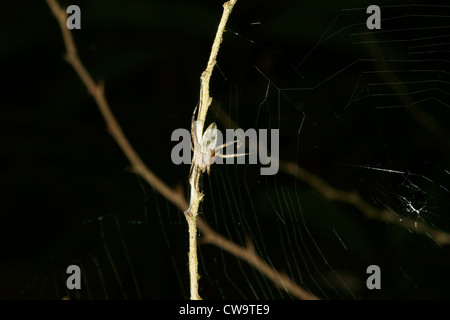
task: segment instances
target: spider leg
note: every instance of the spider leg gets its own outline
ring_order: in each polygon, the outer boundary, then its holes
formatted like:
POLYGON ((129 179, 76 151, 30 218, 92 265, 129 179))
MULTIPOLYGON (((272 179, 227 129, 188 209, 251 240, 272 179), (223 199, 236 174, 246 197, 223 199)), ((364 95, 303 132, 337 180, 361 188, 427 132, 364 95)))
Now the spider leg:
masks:
MULTIPOLYGON (((197 110, 198 104, 197 105, 194 110, 192 117, 191 124, 191 132, 192 140, 194 143, 194 149, 198 143, 198 140, 196 135, 195 124, 195 114, 197 110)), ((191 147, 192 149, 192 144, 191 147)))
POLYGON ((234 140, 236 141, 226 143, 216 147, 215 150, 216 152, 225 147, 229 145, 234 144, 239 142, 238 140, 234 140))
POLYGON ((216 153, 216 156, 218 156, 222 158, 232 158, 236 157, 241 156, 249 155, 249 153, 237 154, 228 155, 224 155, 219 153, 216 153))
MULTIPOLYGON (((193 112, 191 120, 191 141, 190 143, 191 149, 194 153, 195 156, 195 148, 197 147, 198 143, 198 141, 195 132, 195 115, 199 104, 198 102, 193 112)), ((192 174, 194 169, 195 163, 195 161, 193 157, 192 162, 190 168, 189 176, 190 178, 192 174)))
POLYGON ((229 155, 225 155, 218 153, 218 150, 222 149, 227 146, 231 144, 239 143, 239 140, 234 140, 236 141, 226 143, 226 144, 221 145, 215 148, 215 156, 218 156, 222 158, 231 158, 240 156, 244 156, 249 154, 251 153, 235 154, 229 155))
POLYGON ((190 178, 193 170, 193 166, 191 163, 189 174, 189 180, 190 178))

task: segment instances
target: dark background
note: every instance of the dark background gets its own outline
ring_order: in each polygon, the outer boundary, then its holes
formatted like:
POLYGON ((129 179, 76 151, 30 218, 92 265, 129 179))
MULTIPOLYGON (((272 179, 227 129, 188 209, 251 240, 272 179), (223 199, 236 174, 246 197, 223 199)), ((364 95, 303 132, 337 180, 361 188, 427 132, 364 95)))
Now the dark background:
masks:
MULTIPOLYGON (((105 129, 105 124, 93 100, 69 64, 63 60, 65 50, 59 28, 45 1, 10 1, 2 5, 0 16, 2 45, 0 51, 1 96, 0 135, 0 297, 6 299, 60 299, 66 295, 74 299, 132 298, 157 299, 188 299, 187 248, 187 226, 181 213, 128 170, 128 161, 105 129), (75 293, 65 290, 65 268, 71 264, 83 265, 83 290, 75 293)), ((294 68, 319 40, 330 26, 335 31, 366 20, 365 10, 347 13, 331 25, 342 9, 366 7, 373 2, 349 1, 239 1, 231 16, 226 33, 212 81, 212 97, 243 129, 255 126, 255 114, 259 115, 257 126, 281 128, 281 159, 296 162, 342 190, 356 190, 375 207, 406 210, 395 194, 406 195, 414 183, 425 192, 409 195, 419 203, 424 200, 431 215, 424 215, 424 220, 449 232, 449 194, 438 185, 449 187, 449 148, 443 139, 430 133, 402 108, 380 115, 375 108, 386 103, 375 95, 344 110, 345 102, 362 72, 374 70, 374 65, 361 63, 313 90, 288 92, 279 101, 274 87, 287 88, 314 87, 351 62, 368 56, 370 47, 351 45, 348 30, 338 34, 316 49, 298 71, 294 68), (412 172, 420 176, 388 175, 350 166, 356 164, 412 172), (262 103, 268 82, 256 68, 262 71, 273 83, 267 106, 262 103), (306 119, 300 136, 298 130, 305 113, 306 119)), ((190 128, 191 115, 198 99, 200 73, 204 70, 222 10, 222 1, 97 1, 64 2, 79 5, 82 12, 82 29, 73 32, 81 59, 94 78, 105 82, 106 96, 127 137, 149 168, 171 187, 180 186, 187 190, 188 165, 174 166, 170 159, 172 131, 177 128, 190 128)), ((351 206, 326 201, 309 187, 285 174, 263 178, 250 169, 246 184, 253 197, 238 206, 245 213, 251 200, 260 214, 260 228, 269 230, 273 222, 267 192, 281 189, 295 197, 300 192, 303 211, 309 220, 309 227, 331 266, 359 283, 351 288, 354 295, 332 289, 333 281, 315 294, 323 298, 448 298, 449 264, 448 248, 441 248, 425 237, 413 234, 399 227, 369 220, 351 206), (368 264, 378 264, 384 269, 382 291, 373 292, 360 288, 368 264), (332 229, 340 230, 350 247, 346 251, 331 233, 332 229)), ((213 247, 202 245, 200 271, 207 265, 210 270, 202 281, 201 294, 206 298, 292 298, 269 284, 263 286, 270 294, 255 296, 245 283, 255 281, 251 269, 213 247), (231 279, 240 285, 239 290, 219 271, 215 271, 216 257, 226 259, 231 279)), ((448 130, 448 48, 434 57, 445 62, 424 65, 429 69, 441 69, 442 83, 434 85, 422 107, 448 130)), ((288 263, 276 240, 283 231, 264 232, 272 264, 287 272, 288 263)), ((239 185, 240 169, 217 167, 205 181, 205 189, 215 180, 225 185, 229 178, 239 185)), ((384 55, 405 60, 405 43, 381 43, 384 55)), ((204 218, 223 234, 231 218, 218 221, 210 214, 204 218)), ((204 212, 218 210, 223 204, 205 199, 204 212)), ((409 39, 420 36, 407 32, 384 35, 409 39)), ((402 79, 421 79, 414 72, 397 74, 402 79)), ((408 12, 388 11, 394 16, 417 13, 412 6, 408 12)), ((386 20, 385 30, 399 28, 395 21, 386 20)), ((304 284, 319 276, 305 274, 304 284)), ((410 27, 421 22, 412 18, 406 21, 410 27)), ((414 70, 417 65, 399 66, 402 70, 414 70)), ((448 21, 445 17, 435 25, 448 26, 448 21)), ((210 112, 208 121, 215 121, 214 112, 210 112)), ((367 82, 380 80, 374 75, 367 82)), ((394 104, 403 104, 400 97, 394 104)))

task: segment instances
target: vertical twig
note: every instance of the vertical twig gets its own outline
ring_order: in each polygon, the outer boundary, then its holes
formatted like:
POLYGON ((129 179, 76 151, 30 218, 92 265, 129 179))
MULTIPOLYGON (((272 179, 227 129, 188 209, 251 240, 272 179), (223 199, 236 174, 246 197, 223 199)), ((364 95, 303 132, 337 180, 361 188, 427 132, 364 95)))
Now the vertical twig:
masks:
MULTIPOLYGON (((191 192, 189 209, 184 213, 189 226, 189 260, 190 282, 191 300, 201 300, 198 291, 198 278, 199 280, 198 269, 197 242, 197 227, 198 209, 204 194, 200 190, 199 183, 199 179, 202 172, 194 162, 196 158, 197 149, 195 149, 192 160, 193 169, 189 178, 189 182, 191 187, 191 192)), ((224 10, 216 34, 212 47, 206 69, 202 74, 201 78, 200 103, 195 132, 203 133, 204 124, 207 112, 212 100, 209 93, 209 82, 215 65, 218 52, 222 41, 224 29, 230 14, 237 0, 231 0, 223 4, 224 10)))
MULTIPOLYGON (((56 0, 46 0, 53 14, 57 20, 62 33, 67 52, 66 60, 74 69, 89 92, 94 98, 107 126, 110 133, 130 162, 132 171, 139 175, 164 197, 176 206, 180 211, 184 211, 188 210, 188 204, 182 192, 171 188, 146 166, 126 137, 119 123, 112 112, 106 99, 102 85, 96 83, 90 75, 82 63, 77 53, 75 43, 71 34, 65 23, 67 16, 56 0)), ((266 262, 251 248, 241 246, 220 235, 209 226, 205 221, 198 217, 197 220, 197 226, 203 235, 204 243, 209 243, 218 247, 247 262, 271 280, 278 287, 282 288, 287 292, 300 299, 317 299, 317 297, 307 291, 296 283, 285 274, 277 270, 266 262)), ((196 232, 191 232, 194 236, 196 232)))

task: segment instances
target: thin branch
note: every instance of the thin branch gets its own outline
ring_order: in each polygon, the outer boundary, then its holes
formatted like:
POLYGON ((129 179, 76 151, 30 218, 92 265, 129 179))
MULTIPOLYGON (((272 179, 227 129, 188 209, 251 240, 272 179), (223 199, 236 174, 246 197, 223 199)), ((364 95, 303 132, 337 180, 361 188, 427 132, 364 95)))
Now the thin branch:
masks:
MULTIPOLYGON (((374 207, 364 200, 358 193, 354 192, 343 191, 330 185, 318 176, 312 173, 292 162, 280 160, 279 165, 280 170, 297 178, 308 184, 313 188, 320 192, 325 198, 342 202, 353 206, 358 209, 369 218, 379 220, 397 225, 406 229, 412 232, 425 235, 433 240, 440 245, 450 245, 450 233, 439 230, 421 221, 411 219, 387 209, 379 209, 374 207)), ((222 108, 213 104, 211 108, 216 113, 219 120, 225 127, 235 129, 239 127, 222 108)))
MULTIPOLYGON (((207 112, 212 100, 209 94, 209 86, 210 80, 216 61, 219 49, 222 42, 223 37, 223 33, 230 14, 237 0, 231 0, 223 4, 224 11, 216 33, 215 39, 212 46, 209 59, 206 68, 201 77, 200 107, 199 112, 198 120, 201 121, 201 126, 203 126, 205 121, 207 112)), ((200 132, 203 132, 203 127, 200 127, 200 132)))
MULTIPOLYGON (((198 271, 197 240, 197 229, 198 209, 202 200, 204 195, 201 191, 199 186, 199 182, 202 172, 194 160, 200 158, 196 156, 200 149, 195 148, 192 160, 193 169, 191 172, 189 179, 191 190, 189 209, 184 213, 189 226, 189 260, 190 282, 191 300, 200 300, 201 298, 198 293, 198 282, 199 278, 198 271)), ((212 100, 209 93, 209 83, 216 61, 217 56, 222 40, 225 27, 236 0, 231 0, 223 4, 223 14, 217 30, 208 61, 207 66, 201 77, 200 104, 194 135, 202 135, 207 112, 212 100)))
POLYGON ((108 131, 117 142, 130 162, 134 172, 142 176, 154 186, 165 198, 174 203, 179 207, 185 206, 185 201, 174 195, 171 189, 148 169, 131 145, 123 132, 121 127, 115 118, 104 95, 104 87, 102 83, 97 84, 90 75, 83 64, 78 55, 73 37, 70 31, 66 26, 67 14, 58 4, 55 0, 46 0, 52 12, 56 18, 62 31, 64 42, 67 50, 66 57, 67 62, 72 66, 96 102, 100 111, 106 122, 108 131))
POLYGON ((361 211, 369 218, 383 221, 397 225, 416 233, 426 235, 440 245, 450 245, 450 234, 439 230, 431 226, 424 222, 411 219, 398 214, 388 209, 378 209, 372 206, 362 198, 358 193, 354 192, 343 191, 335 188, 328 184, 320 178, 297 165, 297 164, 280 160, 280 170, 296 177, 305 182, 318 191, 326 198, 331 200, 335 200, 352 205, 361 211))
POLYGON ((319 300, 316 296, 307 291, 294 282, 290 277, 283 273, 281 273, 275 269, 266 262, 255 252, 253 247, 249 245, 246 247, 242 247, 220 235, 211 229, 203 220, 199 219, 198 222, 198 228, 203 232, 202 243, 207 243, 215 245, 220 248, 249 263, 250 265, 257 266, 257 269, 279 287, 297 298, 307 300, 319 300))
MULTIPOLYGON (((112 113, 110 109, 104 94, 103 86, 95 82, 89 74, 77 54, 75 43, 71 34, 65 23, 67 16, 56 0, 46 0, 46 1, 57 20, 61 30, 67 52, 67 60, 72 66, 86 87, 88 91, 94 98, 107 125, 108 131, 116 141, 128 159, 132 167, 132 171, 139 175, 165 198, 176 206, 180 211, 185 212, 188 208, 188 203, 180 190, 170 188, 145 165, 128 140, 125 136, 118 122, 112 113)), ((286 275, 279 272, 268 264, 250 248, 242 247, 219 234, 210 227, 205 221, 198 217, 197 222, 198 228, 202 234, 205 243, 209 243, 215 245, 225 251, 246 261, 263 274, 274 282, 275 285, 286 290, 287 292, 300 299, 317 299, 317 297, 302 288, 286 275)))

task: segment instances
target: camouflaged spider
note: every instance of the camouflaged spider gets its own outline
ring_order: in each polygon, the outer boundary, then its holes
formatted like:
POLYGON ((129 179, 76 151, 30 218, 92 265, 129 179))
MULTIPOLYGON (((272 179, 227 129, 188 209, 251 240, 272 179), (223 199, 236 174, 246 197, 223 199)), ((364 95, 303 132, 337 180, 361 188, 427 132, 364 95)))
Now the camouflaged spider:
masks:
POLYGON ((208 172, 206 173, 210 174, 210 166, 215 162, 216 156, 223 157, 221 158, 235 157, 246 154, 239 154, 225 155, 218 153, 219 150, 231 144, 237 143, 238 140, 218 146, 216 148, 217 138, 217 126, 214 122, 210 124, 206 130, 202 135, 201 129, 203 126, 196 124, 194 120, 197 107, 196 107, 193 114, 192 118, 191 127, 191 132, 193 144, 193 148, 191 146, 194 152, 193 162, 191 166, 191 173, 194 166, 200 169, 201 173, 208 172))

